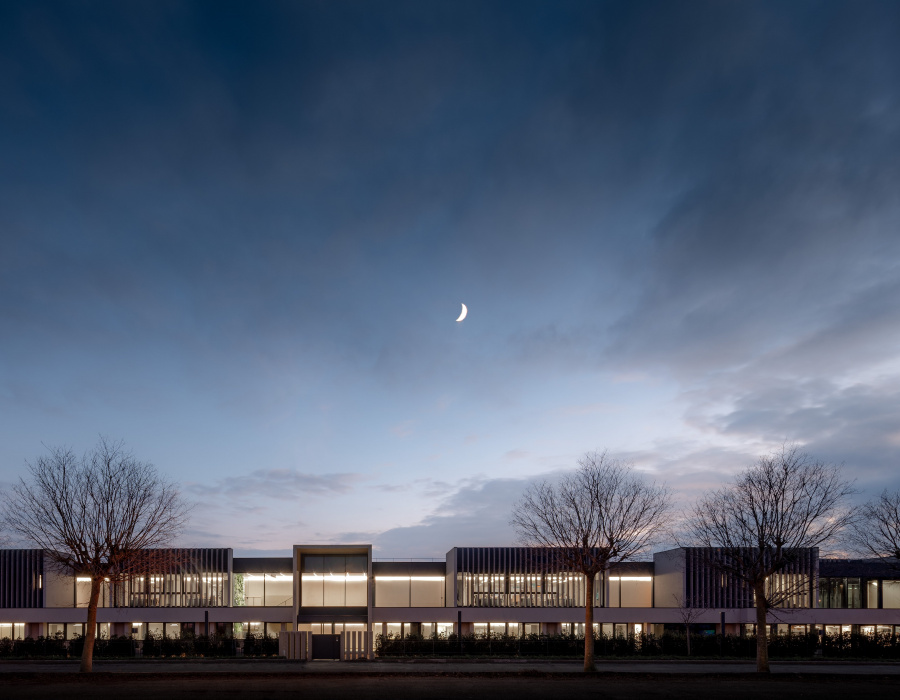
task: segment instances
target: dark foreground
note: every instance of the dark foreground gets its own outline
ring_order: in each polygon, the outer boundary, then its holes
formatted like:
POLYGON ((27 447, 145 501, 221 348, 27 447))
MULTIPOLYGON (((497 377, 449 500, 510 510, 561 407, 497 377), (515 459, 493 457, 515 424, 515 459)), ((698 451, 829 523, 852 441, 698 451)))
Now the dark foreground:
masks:
POLYGON ((213 698, 236 697, 242 700, 306 697, 321 700, 348 698, 355 700, 384 700, 411 697, 453 700, 468 698, 524 698, 608 698, 630 700, 637 698, 699 698, 714 697, 727 699, 788 697, 793 698, 818 698, 897 697, 900 692, 900 675, 787 674, 781 673, 759 678, 756 674, 604 673, 588 676, 569 673, 524 671, 516 673, 429 673, 329 674, 215 673, 120 673, 99 672, 89 676, 75 673, 29 673, 11 672, 0 674, 0 697, 27 700, 31 698, 91 698, 95 700, 156 700, 174 698, 213 698))

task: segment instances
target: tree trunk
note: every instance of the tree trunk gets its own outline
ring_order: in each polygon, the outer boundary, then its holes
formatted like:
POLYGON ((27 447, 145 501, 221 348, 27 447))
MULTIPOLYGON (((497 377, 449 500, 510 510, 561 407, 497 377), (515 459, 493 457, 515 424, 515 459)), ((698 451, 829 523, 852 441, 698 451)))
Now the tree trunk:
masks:
POLYGON ((92 672, 93 654, 97 625, 96 621, 99 598, 102 585, 102 578, 94 576, 91 580, 91 589, 88 607, 88 616, 84 638, 84 644, 80 667, 80 672, 92 672))
POLYGON ((595 672, 594 657, 593 615, 594 581, 595 574, 591 573, 585 573, 585 592, 586 596, 585 607, 585 633, 584 672, 595 672))
POLYGON ((687 655, 690 656, 691 654, 691 634, 690 625, 689 623, 685 625, 686 629, 686 635, 687 655))
POLYGON ((767 637, 768 633, 767 620, 767 613, 765 593, 765 583, 760 583, 755 586, 755 592, 757 644, 757 671, 761 673, 770 673, 767 637))

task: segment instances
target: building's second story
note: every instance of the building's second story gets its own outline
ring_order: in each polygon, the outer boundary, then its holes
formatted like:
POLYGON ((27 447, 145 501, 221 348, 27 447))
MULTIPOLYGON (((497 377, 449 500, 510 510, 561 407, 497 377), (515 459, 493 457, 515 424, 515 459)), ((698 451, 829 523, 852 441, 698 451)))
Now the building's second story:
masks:
MULTIPOLYGON (((373 609, 436 608, 477 609, 584 608, 587 588, 582 573, 568 569, 548 549, 519 547, 459 547, 451 549, 443 560, 373 560, 371 545, 297 545, 292 557, 233 557, 231 549, 167 549, 171 556, 155 557, 157 564, 123 579, 103 582, 100 599, 100 608, 264 608, 290 610, 314 616, 342 611, 348 615, 364 615, 373 609)), ((747 585, 711 567, 709 550, 682 548, 656 553, 652 561, 622 562, 594 578, 593 601, 596 608, 688 608, 719 609, 751 608, 754 604, 753 592, 747 585)), ((783 600, 786 608, 900 609, 900 567, 882 561, 819 559, 816 550, 808 550, 786 571, 773 577, 770 584, 791 592, 783 600)), ((91 579, 79 572, 57 570, 42 550, 0 550, 0 609, 87 607, 91 579)))

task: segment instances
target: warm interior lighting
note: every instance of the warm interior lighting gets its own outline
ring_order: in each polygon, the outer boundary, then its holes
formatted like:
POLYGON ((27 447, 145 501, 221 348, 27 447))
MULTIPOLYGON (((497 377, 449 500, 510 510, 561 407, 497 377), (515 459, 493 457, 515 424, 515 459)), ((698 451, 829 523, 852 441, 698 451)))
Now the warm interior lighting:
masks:
POLYGON ((410 576, 377 576, 374 578, 378 581, 429 581, 442 582, 446 579, 444 577, 410 576))
POLYGON ((611 576, 609 580, 630 581, 641 581, 648 582, 652 581, 652 577, 646 576, 648 577, 625 577, 611 576))

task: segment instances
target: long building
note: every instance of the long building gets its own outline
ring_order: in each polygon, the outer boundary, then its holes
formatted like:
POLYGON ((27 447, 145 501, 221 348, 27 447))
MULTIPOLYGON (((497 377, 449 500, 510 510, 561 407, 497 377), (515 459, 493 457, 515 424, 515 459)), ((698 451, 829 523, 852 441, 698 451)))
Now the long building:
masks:
MULTIPOLYGON (((441 560, 373 560, 372 545, 295 545, 292 557, 234 558, 231 549, 176 549, 153 570, 135 574, 127 580, 104 582, 97 619, 99 635, 144 638, 148 635, 216 634, 240 638, 252 633, 274 636, 283 631, 307 631, 317 635, 366 630, 369 641, 379 634, 401 636, 584 634, 585 589, 582 575, 561 569, 551 550, 514 547, 455 547, 441 560)), ((683 629, 686 608, 698 613, 693 621, 697 628, 729 634, 753 633, 755 620, 752 591, 710 568, 707 550, 684 548, 655 553, 652 561, 623 562, 595 580, 594 597, 596 632, 610 635, 659 634, 668 629, 683 629)), ((795 565, 778 579, 793 592, 771 620, 773 634, 791 634, 814 631, 900 634, 900 569, 880 561, 820 559, 816 548, 802 551, 795 565)), ((61 635, 69 639, 83 634, 91 580, 77 572, 56 570, 42 550, 0 550, 0 639, 61 635)))

